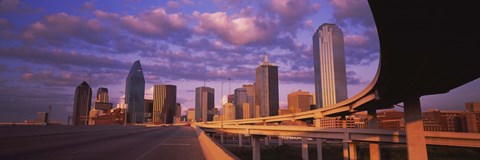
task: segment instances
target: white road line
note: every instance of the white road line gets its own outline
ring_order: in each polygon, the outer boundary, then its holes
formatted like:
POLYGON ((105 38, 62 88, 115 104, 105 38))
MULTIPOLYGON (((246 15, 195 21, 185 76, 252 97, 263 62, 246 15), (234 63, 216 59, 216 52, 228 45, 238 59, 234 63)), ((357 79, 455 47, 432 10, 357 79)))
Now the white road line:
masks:
POLYGON ((141 159, 152 151, 159 147, 160 146, 165 142, 167 141, 174 135, 182 129, 183 128, 179 128, 176 132, 172 134, 167 138, 152 148, 148 151, 143 154, 136 159, 136 160, 140 160, 141 159))

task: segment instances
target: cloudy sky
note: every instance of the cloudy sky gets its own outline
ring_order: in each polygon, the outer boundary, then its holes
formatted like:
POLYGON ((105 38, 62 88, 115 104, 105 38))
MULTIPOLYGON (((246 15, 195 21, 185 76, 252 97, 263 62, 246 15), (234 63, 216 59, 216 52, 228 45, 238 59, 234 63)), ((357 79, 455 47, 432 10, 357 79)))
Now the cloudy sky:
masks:
MULTIPOLYGON (((110 101, 116 105, 124 94, 126 76, 134 61, 140 60, 142 65, 146 81, 146 98, 151 97, 153 84, 170 84, 177 85, 177 100, 185 108, 194 108, 194 88, 204 85, 215 88, 216 95, 215 100, 217 107, 220 102, 223 83, 223 94, 231 93, 243 84, 252 84, 255 77, 255 68, 262 60, 264 55, 268 55, 270 61, 279 66, 280 108, 286 108, 286 94, 299 89, 314 92, 313 73, 312 35, 322 23, 336 23, 344 32, 347 67, 348 91, 350 98, 370 83, 377 70, 379 54, 379 43, 374 21, 366 0, 266 0, 262 1, 246 0, 208 0, 198 1, 186 0, 172 1, 134 0, 99 0, 77 1, 37 0, 0 0, 0 122, 34 119, 36 112, 45 111, 52 105, 53 120, 65 122, 73 110, 73 99, 75 87, 83 81, 89 82, 95 95, 98 87, 105 87, 109 89, 110 101)), ((479 87, 480 81, 476 80, 447 94, 422 97, 422 103, 424 110, 432 108, 455 110, 463 110, 464 103, 468 101, 480 101, 479 87)))

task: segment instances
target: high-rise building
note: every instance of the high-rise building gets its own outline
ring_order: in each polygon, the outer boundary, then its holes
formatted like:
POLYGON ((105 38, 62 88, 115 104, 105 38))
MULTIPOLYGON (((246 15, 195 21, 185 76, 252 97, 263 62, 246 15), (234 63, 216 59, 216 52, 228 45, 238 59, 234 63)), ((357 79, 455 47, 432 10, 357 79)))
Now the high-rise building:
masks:
POLYGON ((326 107, 347 99, 348 98, 347 91, 346 68, 345 64, 344 43, 344 39, 342 30, 334 24, 325 23, 319 27, 313 36, 313 48, 315 80, 315 90, 316 94, 317 108, 326 107))
POLYGON ((469 102, 465 103, 465 108, 467 112, 480 112, 480 102, 469 102))
POLYGON ((175 116, 176 118, 180 118, 181 116, 181 108, 182 108, 180 103, 177 103, 176 105, 175 112, 175 116))
POLYGON ((109 103, 109 99, 108 90, 107 88, 99 87, 97 91, 96 99, 94 103, 94 109, 98 110, 102 110, 104 114, 105 113, 106 113, 113 108, 113 104, 111 103, 109 103))
POLYGON ((76 88, 75 93, 74 101, 73 120, 73 125, 88 125, 88 116, 91 108, 92 90, 89 85, 89 84, 84 81, 76 88))
POLYGON ((256 69, 255 93, 255 106, 259 106, 260 113, 259 113, 261 117, 272 116, 278 115, 279 103, 278 77, 278 66, 268 62, 266 54, 264 60, 256 69))
POLYGON ((152 123, 153 119, 152 121, 153 116, 152 118, 153 112, 153 99, 144 99, 144 108, 145 122, 152 123))
POLYGON ((252 112, 251 112, 250 108, 251 110, 250 104, 248 103, 243 103, 242 107, 243 109, 243 119, 253 118, 254 117, 250 117, 252 112))
POLYGON ((145 81, 141 65, 139 60, 138 60, 136 61, 135 61, 126 79, 125 99, 125 103, 126 103, 128 108, 127 117, 127 121, 130 123, 143 123, 144 119, 144 103, 145 85, 145 81))
POLYGON ((195 118, 197 122, 200 122, 213 121, 213 116, 214 116, 213 112, 214 104, 214 89, 209 87, 201 86, 203 87, 198 87, 196 88, 195 107, 195 118))
POLYGON ((293 113, 301 112, 310 110, 310 106, 312 102, 311 103, 312 99, 311 96, 308 91, 303 91, 299 90, 288 94, 288 107, 292 112, 293 113))
POLYGON ((235 108, 234 104, 230 103, 225 103, 227 104, 223 105, 223 109, 224 115, 223 114, 224 120, 235 120, 236 118, 235 108))
POLYGON ((236 119, 242 119, 244 117, 243 114, 243 104, 248 102, 247 92, 245 88, 238 88, 234 90, 233 104, 235 105, 235 109, 236 119))
MULTIPOLYGON (((251 84, 246 84, 248 85, 243 85, 242 88, 244 88, 246 90, 247 96, 247 104, 248 102, 250 109, 249 107, 248 112, 244 112, 244 113, 248 113, 247 118, 254 118, 255 116, 255 104, 254 100, 255 94, 255 89, 253 85, 251 84)), ((246 117, 245 114, 244 117, 246 117)))
POLYGON ((177 103, 176 100, 176 86, 174 85, 154 85, 153 102, 153 123, 156 124, 172 124, 174 120, 175 112, 177 103))
POLYGON ((187 110, 187 122, 192 122, 190 121, 195 120, 195 113, 196 115, 195 110, 196 109, 190 108, 187 110))
POLYGON ((48 123, 48 113, 46 112, 37 112, 37 122, 40 123, 48 123))
POLYGON ((95 102, 102 102, 106 103, 110 101, 109 100, 108 89, 107 88, 99 87, 97 91, 96 99, 95 102))

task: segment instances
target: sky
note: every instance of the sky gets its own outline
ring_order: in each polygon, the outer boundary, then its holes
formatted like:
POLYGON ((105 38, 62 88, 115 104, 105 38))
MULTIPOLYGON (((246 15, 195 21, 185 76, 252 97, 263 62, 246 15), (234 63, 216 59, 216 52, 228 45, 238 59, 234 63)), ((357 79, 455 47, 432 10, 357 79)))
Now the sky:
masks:
MULTIPOLYGON (((174 1, 134 0, 95 0, 79 1, 37 0, 0 0, 0 122, 17 122, 36 119, 36 112, 48 112, 48 106, 52 106, 51 120, 66 123, 68 115, 72 115, 75 87, 85 80, 91 85, 94 97, 99 86, 108 88, 111 102, 117 104, 124 95, 126 77, 134 61, 140 60, 146 81, 146 98, 152 98, 153 84, 169 84, 177 86, 177 100, 182 106, 184 111, 188 108, 194 108, 195 88, 204 85, 215 89, 215 105, 220 108, 221 94, 233 93, 235 88, 239 88, 244 84, 253 84, 255 77, 255 69, 267 54, 269 61, 279 66, 280 108, 287 108, 287 93, 298 90, 314 91, 312 35, 322 23, 333 23, 338 25, 344 33, 347 72, 348 96, 352 97, 366 87, 376 74, 379 62, 379 41, 374 20, 366 0, 265 0, 261 1, 247 0, 205 0, 201 1, 185 0, 174 1)), ((480 101, 480 80, 475 80, 446 94, 421 97, 423 110, 431 109, 464 110, 464 102, 480 101)))

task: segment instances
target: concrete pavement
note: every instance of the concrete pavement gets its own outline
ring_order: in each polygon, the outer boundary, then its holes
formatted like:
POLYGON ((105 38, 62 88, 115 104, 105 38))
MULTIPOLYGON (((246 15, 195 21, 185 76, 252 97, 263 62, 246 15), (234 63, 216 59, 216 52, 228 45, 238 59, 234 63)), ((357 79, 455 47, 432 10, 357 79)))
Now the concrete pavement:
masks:
POLYGON ((16 127, 4 127, 0 128, 0 159, 5 160, 15 159, 16 160, 24 159, 49 160, 55 159, 70 160, 98 160, 96 159, 137 160, 172 159, 205 159, 197 137, 193 128, 186 126, 173 126, 153 127, 149 128, 140 126, 101 126, 89 127, 81 126, 75 127, 71 126, 41 127, 33 127, 20 126, 16 127))

